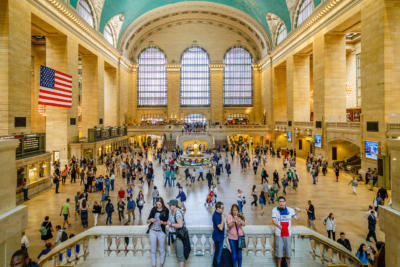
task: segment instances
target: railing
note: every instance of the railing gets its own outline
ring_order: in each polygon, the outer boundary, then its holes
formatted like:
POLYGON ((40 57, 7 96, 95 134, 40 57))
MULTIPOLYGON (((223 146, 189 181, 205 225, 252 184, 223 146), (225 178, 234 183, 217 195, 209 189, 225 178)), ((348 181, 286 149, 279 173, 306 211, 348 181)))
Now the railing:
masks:
MULTIPOLYGON (((135 266, 150 266, 150 241, 146 232, 147 226, 99 226, 90 229, 61 244, 40 260, 39 265, 44 267, 68 265, 73 266, 94 266, 98 267, 130 263, 135 262, 135 266)), ((294 226, 292 237, 292 257, 291 261, 294 266, 360 266, 359 260, 339 244, 307 228, 300 226, 294 226)), ((257 265, 262 266, 275 266, 274 251, 274 231, 272 226, 259 226, 251 225, 244 227, 247 246, 243 251, 243 266, 257 265)), ((188 226, 190 236, 192 251, 186 266, 211 266, 214 251, 212 237, 212 226, 188 226)), ((176 266, 175 252, 172 246, 166 246, 167 253, 165 267, 176 266)))
POLYGON ((275 125, 278 126, 287 126, 288 125, 287 121, 275 121, 275 125))
POLYGON ((120 127, 112 127, 96 128, 92 128, 88 129, 88 142, 94 142, 108 139, 116 137, 125 136, 127 135, 127 129, 124 125, 120 127))
POLYGON ((360 129, 360 122, 327 122, 326 125, 327 128, 339 128, 356 129, 360 129))
POLYGON ((204 131, 196 132, 198 131, 194 131, 190 132, 183 132, 183 136, 192 136, 205 135, 203 136, 208 135, 208 132, 204 131))
POLYGON ((388 123, 387 126, 388 130, 400 130, 400 123, 388 123))
POLYGON ((314 122, 310 122, 296 121, 295 123, 294 121, 294 126, 299 127, 312 127, 314 126, 314 122))
POLYGON ((25 134, 10 136, 5 136, 0 138, 7 139, 18 139, 19 143, 16 149, 16 159, 19 159, 35 155, 41 154, 46 152, 46 134, 44 133, 33 133, 29 134, 25 134))

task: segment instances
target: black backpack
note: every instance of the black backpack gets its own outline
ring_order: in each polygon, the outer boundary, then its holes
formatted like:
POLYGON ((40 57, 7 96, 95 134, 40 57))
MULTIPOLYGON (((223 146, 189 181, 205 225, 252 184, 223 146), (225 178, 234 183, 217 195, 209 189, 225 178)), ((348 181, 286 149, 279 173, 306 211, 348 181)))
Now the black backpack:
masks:
POLYGON ((67 240, 68 238, 68 236, 66 232, 64 231, 62 231, 61 242, 63 242, 67 240))

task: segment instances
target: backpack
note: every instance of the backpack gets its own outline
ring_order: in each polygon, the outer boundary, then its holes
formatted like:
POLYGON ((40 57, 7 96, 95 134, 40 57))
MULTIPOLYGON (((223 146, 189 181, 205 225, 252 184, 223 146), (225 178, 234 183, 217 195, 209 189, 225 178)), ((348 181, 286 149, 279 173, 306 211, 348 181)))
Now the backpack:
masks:
POLYGON ((227 248, 222 248, 221 259, 221 260, 220 264, 217 264, 216 261, 216 256, 214 253, 213 263, 212 267, 233 267, 234 265, 233 266, 232 256, 230 250, 227 248))
POLYGON ((49 222, 44 226, 42 225, 39 230, 42 236, 46 236, 48 232, 48 230, 47 226, 48 226, 50 222, 49 222))
POLYGON ((68 238, 68 236, 66 232, 64 231, 62 231, 61 240, 61 242, 63 242, 67 240, 68 238))

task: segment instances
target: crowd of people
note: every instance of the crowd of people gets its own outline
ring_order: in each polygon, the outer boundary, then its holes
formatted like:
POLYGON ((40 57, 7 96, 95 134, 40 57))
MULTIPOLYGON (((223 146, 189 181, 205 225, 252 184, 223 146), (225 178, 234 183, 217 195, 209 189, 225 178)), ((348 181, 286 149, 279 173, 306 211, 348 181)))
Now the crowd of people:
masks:
MULTIPOLYGON (((243 228, 246 222, 243 209, 247 202, 242 189, 238 189, 236 203, 232 205, 229 214, 225 216, 222 198, 217 191, 218 185, 223 177, 229 179, 231 172, 231 163, 236 156, 243 174, 248 172, 260 177, 260 185, 253 185, 251 192, 251 210, 260 210, 262 217, 266 205, 272 205, 272 222, 275 227, 276 243, 275 255, 278 260, 278 266, 289 266, 291 254, 291 218, 298 218, 301 210, 287 207, 285 196, 289 187, 296 193, 301 180, 296 168, 296 150, 259 146, 252 146, 248 144, 234 145, 230 147, 220 147, 212 152, 212 166, 208 168, 178 168, 177 158, 184 153, 178 146, 170 153, 164 148, 150 150, 134 146, 119 148, 116 152, 104 154, 105 173, 99 174, 94 160, 72 158, 68 165, 61 168, 59 163, 54 164, 53 181, 55 185, 55 192, 59 194, 60 184, 64 185, 68 182, 80 184, 81 190, 69 198, 61 205, 60 214, 64 220, 54 228, 50 219, 47 215, 40 227, 41 238, 45 246, 38 258, 46 254, 55 246, 74 236, 73 232, 67 235, 67 230, 71 225, 71 217, 79 218, 83 228, 89 228, 88 218, 92 213, 94 226, 98 225, 98 217, 106 213, 106 225, 113 225, 113 213, 118 214, 118 222, 123 225, 134 224, 137 216, 142 217, 142 211, 146 201, 142 188, 147 185, 147 190, 152 194, 151 210, 146 221, 149 225, 148 230, 151 247, 151 256, 152 266, 156 265, 156 255, 157 243, 160 253, 159 263, 163 264, 165 260, 165 243, 176 246, 176 255, 180 266, 184 266, 190 246, 184 220, 186 196, 183 186, 190 187, 193 183, 206 180, 209 189, 204 204, 207 208, 215 207, 215 211, 212 216, 213 234, 215 249, 214 263, 217 267, 225 257, 231 258, 233 266, 242 266, 242 249, 245 245, 243 228), (177 189, 177 196, 168 202, 169 210, 166 206, 158 188, 154 183, 154 179, 163 179, 162 183, 165 188, 177 189), (282 158, 282 170, 275 169, 271 178, 267 171, 268 157, 282 158), (149 152, 153 153, 152 159, 161 166, 163 177, 155 177, 154 164, 149 158, 149 152), (223 245, 225 227, 228 233, 230 252, 223 249, 223 245), (116 179, 124 179, 126 188, 116 189, 116 179), (109 195, 116 190, 116 201, 109 195)), ((386 189, 380 188, 367 213, 368 229, 366 240, 370 245, 361 244, 356 254, 362 264, 366 264, 382 260, 383 242, 378 242, 376 236, 377 215, 378 207, 384 204, 388 196, 386 189), (375 249, 371 244, 370 237, 375 241, 375 249)), ((320 156, 316 157, 309 153, 306 160, 306 168, 314 185, 318 183, 318 177, 321 169, 324 176, 328 173, 327 161, 320 156)), ((333 212, 322 219, 328 237, 336 241, 351 252, 352 248, 343 231, 336 240, 336 219, 333 212)), ((310 199, 306 208, 308 227, 316 230, 316 210, 310 199)), ((21 242, 21 248, 26 254, 29 244, 24 233, 21 242)), ((355 194, 359 180, 355 178, 350 181, 355 194)), ((338 182, 340 171, 337 167, 334 172, 338 182)), ((195 128, 202 127, 198 124, 195 128)))

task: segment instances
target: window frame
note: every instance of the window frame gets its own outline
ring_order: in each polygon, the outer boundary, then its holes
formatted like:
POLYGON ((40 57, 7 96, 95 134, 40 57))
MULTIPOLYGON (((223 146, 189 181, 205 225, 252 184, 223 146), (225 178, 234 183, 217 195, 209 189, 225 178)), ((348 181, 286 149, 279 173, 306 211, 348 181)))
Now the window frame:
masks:
POLYGON ((77 7, 77 12, 80 17, 93 28, 97 27, 96 26, 96 24, 95 13, 91 4, 88 0, 79 0, 77 7), (91 16, 92 25, 85 17, 84 17, 80 11, 82 9, 91 16), (83 5, 82 4, 83 2, 88 6, 86 7, 83 5))
MULTIPOLYGON (((104 28, 103 35, 106 41, 109 43, 114 47, 115 47, 115 41, 113 29, 109 23, 107 23, 104 28), (109 33, 112 40, 112 43, 107 39, 106 34, 107 29, 109 29, 109 33)), ((107 33, 108 35, 108 32, 107 33)))
MULTIPOLYGON (((168 91, 167 70, 166 66, 167 62, 167 57, 163 50, 162 50, 158 47, 154 46, 150 46, 145 48, 138 54, 137 65, 137 108, 160 107, 166 107, 168 104, 168 91), (140 104, 141 99, 145 100, 147 99, 151 99, 151 97, 146 97, 144 98, 140 96, 141 93, 145 93, 146 92, 140 90, 141 86, 140 67, 140 57, 149 49, 157 49, 164 57, 164 62, 166 63, 152 64, 146 64, 149 65, 155 65, 159 67, 163 66, 164 71, 163 73, 163 77, 157 77, 159 80, 164 79, 165 81, 165 91, 155 91, 155 93, 159 93, 160 94, 165 92, 165 104, 140 104)), ((156 71, 152 70, 154 71, 145 72, 149 74, 153 73, 156 73, 156 71)), ((143 81, 148 81, 153 79, 147 78, 143 81)))
MULTIPOLYGON (((228 107, 253 107, 254 105, 254 79, 253 81, 254 76, 253 71, 254 71, 253 66, 253 57, 249 51, 245 47, 239 46, 235 46, 230 48, 226 51, 223 61, 224 62, 223 81, 223 106, 228 107), (240 99, 240 96, 232 97, 226 97, 225 95, 227 91, 226 90, 226 86, 234 86, 238 87, 238 85, 232 84, 226 84, 227 78, 227 65, 238 66, 245 66, 250 65, 251 69, 250 74, 251 72, 250 84, 246 84, 251 86, 251 96, 245 99, 251 99, 251 103, 249 104, 240 104, 236 103, 232 104, 226 104, 226 100, 233 99, 240 99), (250 57, 251 63, 249 64, 243 64, 245 63, 237 64, 232 64, 234 63, 227 64, 226 62, 226 58, 228 54, 229 53, 234 49, 236 49, 239 48, 247 52, 250 57)), ((239 92, 249 92, 249 90, 243 90, 241 91, 236 91, 239 92)), ((235 78, 231 78, 231 80, 235 80, 235 78)))
POLYGON ((287 28, 285 24, 286 23, 281 22, 278 28, 277 27, 276 42, 276 46, 277 46, 281 43, 286 39, 288 34, 287 32, 287 28), (279 41, 280 34, 281 34, 284 32, 280 30, 283 28, 285 29, 284 31, 285 33, 285 37, 279 41))
POLYGON ((296 18, 295 23, 296 28, 300 26, 311 16, 315 9, 314 2, 313 0, 302 0, 299 6, 298 7, 296 14, 296 18), (312 9, 308 16, 305 16, 306 12, 309 12, 310 7, 312 7, 312 9), (303 19, 302 20, 299 24, 299 18, 303 19), (305 4, 306 3, 308 4, 305 4))
MULTIPOLYGON (((186 49, 185 49, 181 56, 181 60, 180 61, 181 65, 180 78, 180 106, 183 107, 210 107, 211 103, 211 93, 210 70, 210 58, 208 52, 203 48, 199 46, 192 46, 186 49), (205 86, 206 86, 208 90, 204 92, 208 94, 207 102, 209 103, 205 104, 183 104, 182 100, 184 99, 183 96, 183 92, 184 94, 183 87, 189 85, 185 85, 183 81, 184 81, 183 77, 185 73, 184 70, 185 65, 192 67, 197 65, 201 66, 205 66, 207 65, 207 72, 203 72, 207 74, 205 78, 188 77, 189 81, 192 80, 202 80, 207 81, 205 86), (200 49, 206 57, 207 64, 194 64, 183 63, 184 58, 187 52, 188 53, 192 48, 200 49)), ((194 94, 203 92, 202 91, 203 90, 192 91, 192 92, 188 90, 184 93, 190 93, 194 94)), ((197 100, 201 99, 205 99, 207 98, 199 97, 185 97, 185 99, 197 99, 197 100)))

